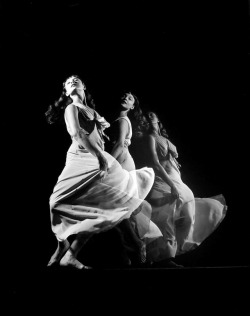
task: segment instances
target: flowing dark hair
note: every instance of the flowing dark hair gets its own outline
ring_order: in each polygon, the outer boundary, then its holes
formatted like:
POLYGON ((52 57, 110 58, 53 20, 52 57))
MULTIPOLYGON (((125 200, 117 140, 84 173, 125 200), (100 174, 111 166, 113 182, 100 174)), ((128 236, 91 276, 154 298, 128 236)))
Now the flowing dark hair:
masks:
MULTIPOLYGON (((69 78, 73 77, 77 78, 82 81, 82 79, 77 75, 71 75, 64 80, 63 85, 63 90, 60 96, 53 104, 49 105, 48 109, 45 113, 46 121, 50 124, 56 123, 58 121, 63 117, 62 113, 63 114, 66 107, 73 102, 71 98, 71 97, 66 95, 65 84, 65 83, 69 78)), ((96 106, 92 97, 90 93, 86 90, 85 91, 86 100, 87 102, 89 107, 95 109, 96 106)))
POLYGON ((151 112, 152 112, 156 115, 158 119, 158 123, 161 135, 167 138, 169 138, 169 136, 165 128, 162 123, 159 119, 159 117, 157 113, 153 111, 144 109, 143 112, 140 108, 140 114, 138 115, 137 124, 134 129, 134 135, 136 138, 145 136, 152 133, 153 131, 153 126, 150 119, 149 118, 148 114, 151 112))
POLYGON ((142 112, 142 110, 141 110, 138 98, 136 95, 130 92, 127 92, 127 94, 131 94, 133 97, 135 101, 134 102, 134 108, 131 112, 131 110, 128 112, 128 116, 132 119, 136 120, 139 119, 140 116, 142 112))
POLYGON ((143 112, 140 106, 139 100, 137 96, 133 93, 131 92, 127 92, 124 94, 131 94, 134 98, 134 109, 129 111, 128 114, 128 116, 131 121, 133 132, 134 137, 134 130, 136 133, 137 129, 137 126, 141 124, 141 122, 143 119, 143 112))
POLYGON ((149 118, 149 114, 150 112, 155 114, 156 115, 158 119, 158 123, 160 131, 160 134, 165 137, 168 138, 169 138, 169 136, 164 126, 160 120, 158 114, 154 111, 148 110, 146 111, 145 112, 145 117, 147 121, 148 124, 146 124, 147 130, 148 133, 152 133, 153 131, 153 126, 150 119, 149 118))

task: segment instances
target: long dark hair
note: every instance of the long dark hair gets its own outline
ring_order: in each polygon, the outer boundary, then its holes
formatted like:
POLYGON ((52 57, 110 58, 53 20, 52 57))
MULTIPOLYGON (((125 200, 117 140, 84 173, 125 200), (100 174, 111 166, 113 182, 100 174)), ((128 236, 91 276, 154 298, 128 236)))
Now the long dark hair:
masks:
POLYGON ((130 92, 127 92, 127 93, 132 95, 135 101, 134 102, 134 109, 129 111, 128 114, 128 115, 130 118, 131 119, 138 120, 142 112, 142 110, 141 110, 138 97, 134 94, 130 92))
MULTIPOLYGON (((71 75, 64 80, 63 85, 63 90, 60 96, 53 104, 49 105, 48 109, 45 113, 46 120, 49 124, 53 124, 60 120, 63 116, 64 111, 67 106, 73 102, 71 98, 71 97, 66 95, 65 84, 65 82, 69 79, 67 78, 75 77, 82 81, 82 79, 77 75, 71 75)), ((85 91, 86 99, 88 106, 94 109, 96 107, 93 99, 90 93, 86 90, 85 91)))
POLYGON ((155 114, 156 115, 158 119, 158 123, 160 131, 160 134, 165 137, 168 138, 169 138, 169 136, 164 126, 161 121, 160 122, 159 115, 154 111, 149 110, 145 111, 145 117, 147 121, 146 127, 147 131, 149 134, 153 132, 153 126, 150 119, 149 118, 149 114, 150 112, 155 114))
POLYGON ((144 109, 143 112, 140 107, 140 113, 138 116, 137 123, 134 129, 134 135, 136 138, 145 136, 152 133, 153 131, 153 126, 148 116, 149 112, 153 112, 157 116, 158 120, 158 123, 161 135, 167 138, 169 138, 169 136, 165 128, 162 123, 159 119, 159 117, 157 113, 153 111, 144 109))
POLYGON ((128 116, 131 121, 133 132, 134 134, 134 130, 135 132, 138 125, 142 121, 143 117, 143 113, 141 108, 140 105, 138 97, 133 93, 131 92, 126 92, 126 94, 131 94, 134 98, 134 109, 129 111, 128 114, 128 116))

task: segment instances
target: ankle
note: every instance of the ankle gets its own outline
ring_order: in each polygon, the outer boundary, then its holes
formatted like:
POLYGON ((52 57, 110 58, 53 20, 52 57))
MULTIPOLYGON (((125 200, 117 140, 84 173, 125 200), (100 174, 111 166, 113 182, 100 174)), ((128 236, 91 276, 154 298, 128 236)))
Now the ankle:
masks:
POLYGON ((74 257, 75 259, 75 254, 70 247, 65 254, 66 257, 74 257))

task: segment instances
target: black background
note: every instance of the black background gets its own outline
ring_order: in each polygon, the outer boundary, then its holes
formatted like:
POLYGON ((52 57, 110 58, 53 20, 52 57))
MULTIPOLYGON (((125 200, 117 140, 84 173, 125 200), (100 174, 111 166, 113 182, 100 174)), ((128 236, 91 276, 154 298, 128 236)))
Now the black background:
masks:
POLYGON ((221 1, 167 2, 150 4, 124 1, 114 3, 59 1, 22 1, 2 2, 2 65, 6 72, 2 78, 7 87, 3 96, 4 101, 2 123, 3 131, 4 159, 3 171, 7 171, 5 200, 9 217, 6 237, 12 235, 14 241, 11 250, 13 264, 30 269, 43 269, 57 244, 50 228, 48 199, 64 165, 66 152, 71 141, 63 126, 50 126, 46 123, 44 114, 49 104, 59 97, 64 79, 71 74, 77 74, 83 79, 95 100, 98 112, 110 121, 117 106, 116 102, 121 90, 129 89, 137 95, 142 106, 149 107, 157 112, 165 125, 172 140, 178 149, 183 181, 193 190, 195 197, 207 197, 223 193, 229 209, 226 218, 218 229, 192 259, 190 264, 205 266, 238 266, 248 264, 246 243, 247 235, 248 195, 245 189, 246 170, 248 165, 246 153, 248 148, 246 136, 247 119, 246 104, 247 84, 246 80, 247 66, 247 3, 226 3, 221 1), (27 265, 20 259, 27 250, 32 256, 32 266, 27 265))

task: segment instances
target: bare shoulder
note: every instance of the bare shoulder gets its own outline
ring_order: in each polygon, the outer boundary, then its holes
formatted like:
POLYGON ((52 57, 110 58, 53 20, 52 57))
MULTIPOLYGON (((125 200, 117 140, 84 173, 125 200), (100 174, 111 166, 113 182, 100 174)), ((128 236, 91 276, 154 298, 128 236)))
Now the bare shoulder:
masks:
POLYGON ((69 112, 67 113, 72 113, 73 111, 73 113, 77 112, 77 108, 75 104, 74 106, 74 103, 70 103, 70 104, 66 106, 65 111, 65 113, 69 112))
POLYGON ((78 116, 78 111, 76 106, 72 103, 68 105, 67 105, 64 112, 64 117, 66 122, 75 122, 77 120, 78 116))
POLYGON ((149 142, 155 142, 155 138, 153 134, 148 134, 147 137, 149 142))
POLYGON ((128 124, 127 120, 123 117, 122 117, 117 120, 120 127, 120 128, 124 129, 125 127, 127 129, 128 128, 128 124))
POLYGON ((123 125, 127 125, 128 123, 126 118, 125 117, 121 117, 116 120, 120 123, 119 124, 123 125))
POLYGON ((155 138, 154 135, 150 134, 147 136, 147 142, 150 149, 155 150, 156 144, 155 138))
POLYGON ((67 108, 65 109, 76 109, 76 106, 73 102, 71 103, 65 107, 67 108))

